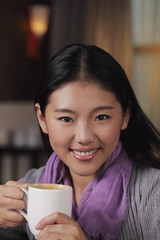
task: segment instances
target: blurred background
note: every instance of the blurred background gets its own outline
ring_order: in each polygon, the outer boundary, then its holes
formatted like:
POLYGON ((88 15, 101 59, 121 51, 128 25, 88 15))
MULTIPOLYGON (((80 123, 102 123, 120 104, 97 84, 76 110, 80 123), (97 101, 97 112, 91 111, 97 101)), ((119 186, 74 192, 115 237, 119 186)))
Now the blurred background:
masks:
POLYGON ((39 167, 46 163, 47 156, 43 148, 35 115, 33 104, 37 83, 42 75, 43 69, 46 63, 55 53, 68 44, 77 43, 93 44, 103 48, 111 54, 124 68, 131 83, 142 108, 153 123, 160 130, 160 42, 160 0, 42 0, 6 0, 1 2, 0 9, 0 182, 3 183, 10 179, 16 180, 24 176, 28 170, 33 167, 39 167))

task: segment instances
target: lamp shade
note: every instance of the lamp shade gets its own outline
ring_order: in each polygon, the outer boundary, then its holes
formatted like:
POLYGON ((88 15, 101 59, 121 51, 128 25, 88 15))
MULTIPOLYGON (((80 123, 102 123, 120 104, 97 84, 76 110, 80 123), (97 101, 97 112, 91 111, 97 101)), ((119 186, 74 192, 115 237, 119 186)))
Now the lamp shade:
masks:
POLYGON ((29 25, 32 32, 36 35, 40 37, 41 37, 47 32, 49 19, 50 10, 48 5, 42 5, 36 4, 38 5, 32 5, 29 10, 29 25))

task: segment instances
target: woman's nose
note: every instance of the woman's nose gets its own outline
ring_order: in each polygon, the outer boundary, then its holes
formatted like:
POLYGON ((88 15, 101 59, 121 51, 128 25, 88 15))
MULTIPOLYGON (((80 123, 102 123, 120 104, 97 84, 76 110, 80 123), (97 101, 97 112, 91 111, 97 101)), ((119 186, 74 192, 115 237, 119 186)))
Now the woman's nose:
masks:
POLYGON ((93 142, 94 138, 94 133, 90 125, 89 127, 89 124, 84 124, 80 123, 82 124, 78 124, 75 131, 75 136, 76 142, 83 145, 87 145, 93 142))

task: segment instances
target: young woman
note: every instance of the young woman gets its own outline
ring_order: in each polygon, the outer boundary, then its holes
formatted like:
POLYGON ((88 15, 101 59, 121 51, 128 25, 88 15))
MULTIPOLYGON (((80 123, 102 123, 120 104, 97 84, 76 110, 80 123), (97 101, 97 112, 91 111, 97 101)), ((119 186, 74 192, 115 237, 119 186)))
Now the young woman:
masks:
POLYGON ((111 55, 96 46, 88 46, 81 44, 74 44, 63 49, 50 60, 39 86, 35 102, 35 107, 45 146, 51 156, 45 167, 30 170, 25 177, 18 182, 8 182, 0 187, 0 239, 34 239, 23 217, 17 210, 24 208, 23 193, 20 187, 27 187, 29 183, 59 183, 73 186, 73 199, 72 218, 60 213, 54 213, 44 219, 37 225, 37 229, 41 230, 37 238, 39 240, 48 240, 52 239, 63 240, 72 239, 79 240, 94 239, 111 240, 115 239, 122 240, 158 240, 160 235, 160 170, 160 134, 144 114, 137 101, 133 91, 124 71, 111 55))

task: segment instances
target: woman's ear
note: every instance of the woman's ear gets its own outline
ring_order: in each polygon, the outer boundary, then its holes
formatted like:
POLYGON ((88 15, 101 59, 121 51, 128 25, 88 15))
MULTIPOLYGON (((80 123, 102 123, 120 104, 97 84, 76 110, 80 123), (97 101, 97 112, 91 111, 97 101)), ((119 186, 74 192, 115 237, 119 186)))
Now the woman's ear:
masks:
POLYGON ((130 104, 128 104, 128 106, 126 110, 126 111, 123 116, 123 120, 121 130, 125 130, 128 126, 128 125, 130 118, 130 104))
POLYGON ((36 103, 35 106, 36 113, 39 124, 41 128, 44 133, 48 134, 48 131, 46 123, 45 118, 42 113, 40 107, 39 103, 36 103))

